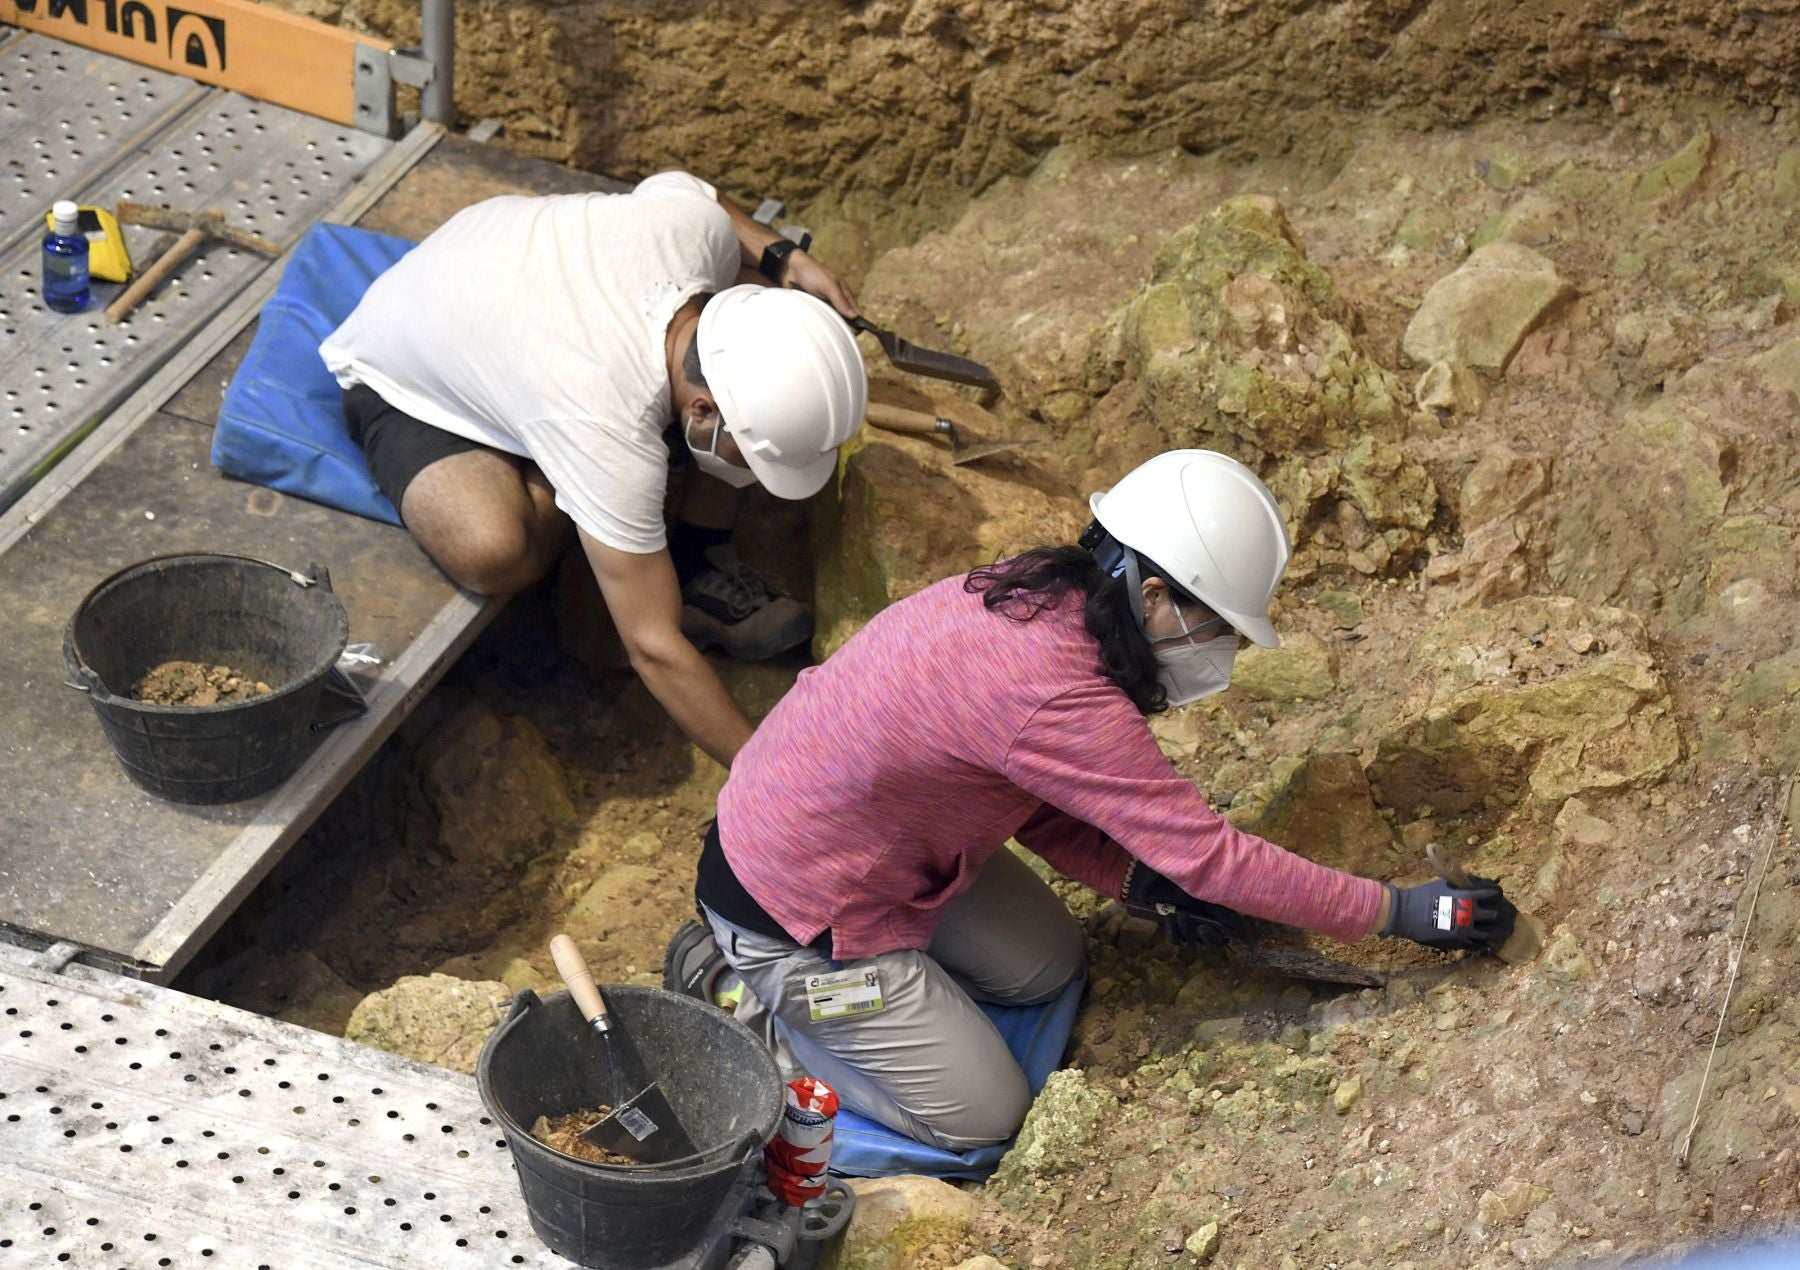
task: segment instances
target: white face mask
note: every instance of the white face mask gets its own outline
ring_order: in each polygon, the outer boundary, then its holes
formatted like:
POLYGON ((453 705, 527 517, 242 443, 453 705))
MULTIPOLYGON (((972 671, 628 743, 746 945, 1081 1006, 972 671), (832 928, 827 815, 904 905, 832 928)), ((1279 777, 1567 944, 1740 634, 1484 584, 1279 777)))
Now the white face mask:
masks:
POLYGON ((1198 644, 1186 641, 1153 652, 1158 666, 1158 680, 1171 707, 1180 707, 1224 690, 1229 684, 1238 643, 1237 633, 1229 630, 1214 639, 1198 644))
POLYGON ((691 437, 691 429, 695 421, 690 418, 684 422, 683 437, 699 470, 722 481, 733 488, 745 488, 757 482, 757 477, 750 469, 732 464, 717 454, 717 447, 725 426, 720 422, 715 422, 709 447, 704 450, 696 446, 691 437))
POLYGON ((1158 679, 1170 707, 1179 707, 1222 691, 1228 686, 1238 644, 1238 634, 1227 626, 1223 618, 1215 617, 1190 628, 1179 604, 1170 601, 1176 620, 1181 625, 1181 634, 1153 644, 1153 653, 1159 669, 1158 679), (1221 625, 1226 627, 1223 633, 1205 641, 1196 641, 1196 636, 1221 625))

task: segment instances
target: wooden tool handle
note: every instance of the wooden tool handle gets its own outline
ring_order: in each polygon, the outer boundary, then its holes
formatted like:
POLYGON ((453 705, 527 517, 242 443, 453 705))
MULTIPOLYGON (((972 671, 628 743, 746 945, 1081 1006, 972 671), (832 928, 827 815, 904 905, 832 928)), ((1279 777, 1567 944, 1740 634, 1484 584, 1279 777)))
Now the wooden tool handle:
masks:
POLYGON ((1442 879, 1454 887, 1469 888, 1472 884, 1466 869, 1461 864, 1447 864, 1443 858, 1436 843, 1429 843, 1426 848, 1427 858, 1442 879))
POLYGON ((610 1026, 605 1003, 586 961, 575 942, 567 934, 560 934, 551 939, 550 950, 557 970, 585 1020, 603 1028, 610 1026))
POLYGON ((146 296, 183 262, 203 241, 206 232, 201 228, 195 227, 187 230, 168 250, 119 296, 103 313, 107 324, 117 324, 146 296))
POLYGON ((865 417, 870 424, 888 431, 912 435, 930 436, 949 432, 948 422, 928 413, 878 402, 869 402, 865 417))

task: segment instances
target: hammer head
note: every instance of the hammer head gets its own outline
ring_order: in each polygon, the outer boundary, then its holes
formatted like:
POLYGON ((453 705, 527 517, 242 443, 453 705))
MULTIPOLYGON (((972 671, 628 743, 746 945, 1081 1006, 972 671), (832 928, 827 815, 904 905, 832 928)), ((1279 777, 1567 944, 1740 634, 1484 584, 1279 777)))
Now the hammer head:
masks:
POLYGON ((151 228, 181 232, 197 230, 207 237, 270 256, 278 255, 281 248, 251 231, 236 228, 226 223, 221 209, 211 208, 195 212, 183 212, 168 207, 121 201, 117 208, 117 217, 121 223, 141 225, 151 228))

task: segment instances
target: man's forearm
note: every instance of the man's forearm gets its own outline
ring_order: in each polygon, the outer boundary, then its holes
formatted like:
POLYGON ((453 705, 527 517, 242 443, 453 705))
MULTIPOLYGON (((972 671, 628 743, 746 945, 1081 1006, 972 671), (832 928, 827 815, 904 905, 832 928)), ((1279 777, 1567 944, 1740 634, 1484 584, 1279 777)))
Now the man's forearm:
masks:
POLYGON ((714 669, 690 643, 683 652, 674 652, 666 659, 640 665, 637 670, 651 692, 694 743, 726 768, 749 738, 754 728, 727 692, 714 669))
POLYGON ((740 246, 740 262, 745 268, 756 269, 760 263, 763 250, 782 236, 771 227, 757 222, 739 205, 723 193, 717 195, 720 205, 727 211, 740 246))

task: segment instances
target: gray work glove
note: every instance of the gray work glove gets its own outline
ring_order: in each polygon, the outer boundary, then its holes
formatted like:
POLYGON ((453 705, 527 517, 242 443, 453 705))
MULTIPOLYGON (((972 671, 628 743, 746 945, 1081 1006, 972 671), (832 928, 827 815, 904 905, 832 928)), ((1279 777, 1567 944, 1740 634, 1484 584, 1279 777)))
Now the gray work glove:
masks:
POLYGON ((1389 919, 1381 935, 1404 938, 1438 950, 1476 949, 1488 952, 1499 948, 1510 937, 1517 914, 1515 906, 1505 898, 1498 882, 1470 875, 1468 887, 1459 887, 1440 879, 1407 888, 1386 884, 1393 899, 1389 919))
POLYGON ((1244 918, 1233 910, 1196 899, 1170 880, 1136 860, 1123 897, 1127 910, 1135 915, 1158 922, 1171 942, 1188 946, 1221 947, 1241 932, 1244 918))

